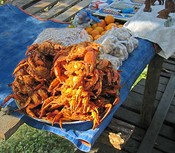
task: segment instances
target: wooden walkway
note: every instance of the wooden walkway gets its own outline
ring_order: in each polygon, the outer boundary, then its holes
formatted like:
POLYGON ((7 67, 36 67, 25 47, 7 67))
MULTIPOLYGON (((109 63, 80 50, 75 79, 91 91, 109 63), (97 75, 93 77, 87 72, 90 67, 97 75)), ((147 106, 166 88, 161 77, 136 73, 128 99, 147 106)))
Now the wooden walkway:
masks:
MULTIPOLYGON (((146 142, 145 139, 146 130, 142 124, 140 122, 140 111, 142 107, 142 100, 144 91, 145 81, 143 78, 132 90, 129 95, 127 99, 119 109, 116 113, 115 116, 116 118, 124 121, 133 125, 135 125, 135 129, 131 137, 123 148, 121 152, 132 153, 136 153, 140 148, 142 144, 143 147, 143 143, 146 142)), ((174 96, 164 120, 159 133, 155 140, 152 153, 174 153, 175 151, 175 94, 174 96)), ((165 92, 166 87, 172 75, 175 74, 175 58, 171 58, 167 60, 164 60, 163 67, 161 73, 158 90, 157 93, 155 103, 155 110, 156 112, 156 108, 161 105, 159 105, 161 100, 162 99, 165 92)), ((156 125, 157 130, 158 129, 160 125, 156 125)), ((149 149, 144 152, 148 153, 149 149)), ((140 153, 144 153, 143 149, 140 153)), ((161 114, 158 115, 161 116, 161 114)), ((174 85, 175 87, 175 82, 174 85)))
POLYGON ((38 17, 39 18, 46 19, 50 19, 64 21, 68 21, 78 12, 82 9, 88 6, 92 0, 29 0, 25 1, 19 0, 14 0, 10 3, 12 4, 18 7, 19 7, 29 14, 31 14, 38 17))

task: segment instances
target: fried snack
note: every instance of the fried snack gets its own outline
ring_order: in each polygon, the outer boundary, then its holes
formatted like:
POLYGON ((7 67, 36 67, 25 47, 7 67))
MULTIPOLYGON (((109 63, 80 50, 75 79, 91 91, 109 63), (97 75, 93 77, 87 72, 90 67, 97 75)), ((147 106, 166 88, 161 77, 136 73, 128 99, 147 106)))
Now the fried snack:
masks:
POLYGON ((93 129, 97 127, 108 114, 114 105, 116 105, 119 101, 120 79, 119 71, 114 69, 110 61, 103 59, 99 59, 99 44, 92 42, 84 42, 70 46, 64 47, 58 44, 47 41, 40 44, 34 44, 28 48, 26 52, 27 58, 21 61, 17 66, 13 74, 15 78, 12 84, 13 94, 9 95, 5 100, 4 103, 13 97, 17 101, 19 108, 31 117, 46 120, 54 124, 59 123, 62 128, 62 122, 71 121, 93 121, 93 129))

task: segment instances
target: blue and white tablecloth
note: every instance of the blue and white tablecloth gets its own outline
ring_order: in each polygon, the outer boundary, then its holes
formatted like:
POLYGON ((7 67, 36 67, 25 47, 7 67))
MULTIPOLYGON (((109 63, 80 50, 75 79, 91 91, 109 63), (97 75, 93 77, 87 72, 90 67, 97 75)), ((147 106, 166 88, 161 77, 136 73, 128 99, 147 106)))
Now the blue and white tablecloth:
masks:
MULTIPOLYGON (((25 57, 25 52, 28 46, 32 44, 37 37, 40 32, 47 28, 58 28, 67 27, 67 24, 56 22, 50 20, 44 21, 37 19, 34 17, 27 14, 18 8, 12 5, 8 5, 0 6, 0 104, 2 103, 4 98, 12 92, 11 88, 8 87, 8 84, 12 83, 14 78, 12 77, 12 73, 17 64, 25 57)), ((88 122, 76 124, 63 125, 63 129, 56 126, 51 126, 51 125, 34 120, 29 117, 25 115, 20 114, 16 112, 14 115, 20 118, 29 125, 38 129, 45 130, 54 133, 67 139, 73 143, 76 147, 82 151, 88 152, 91 148, 96 140, 110 122, 114 114, 122 103, 125 101, 132 85, 137 78, 154 55, 154 51, 153 44, 148 41, 143 39, 139 39, 139 44, 138 48, 134 50, 134 52, 130 54, 128 60, 124 61, 122 66, 120 67, 121 73, 121 83, 123 87, 121 90, 120 97, 121 99, 119 104, 115 106, 107 117, 103 121, 98 128, 93 130, 89 129, 91 122, 88 122), (91 145, 86 145, 82 140, 87 142, 91 145)), ((14 99, 7 104, 11 107, 16 107, 14 99)))

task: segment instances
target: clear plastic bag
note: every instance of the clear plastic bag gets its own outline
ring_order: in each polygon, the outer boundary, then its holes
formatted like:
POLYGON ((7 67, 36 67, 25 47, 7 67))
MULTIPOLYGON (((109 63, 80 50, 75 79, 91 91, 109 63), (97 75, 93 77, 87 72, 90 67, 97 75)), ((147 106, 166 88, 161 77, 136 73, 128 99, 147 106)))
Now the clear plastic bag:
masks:
POLYGON ((113 56, 109 54, 103 53, 104 54, 100 54, 100 59, 106 59, 110 61, 115 69, 118 69, 122 64, 122 60, 120 58, 113 56))
POLYGON ((111 32, 114 36, 118 38, 118 40, 123 41, 124 41, 130 38, 131 36, 131 35, 128 29, 124 28, 116 28, 114 27, 111 31, 111 32))
POLYGON ((113 55, 121 59, 122 61, 127 59, 128 57, 128 52, 126 46, 124 45, 119 41, 119 42, 115 44, 115 47, 112 54, 113 55))
POLYGON ((108 31, 101 37, 94 42, 96 42, 102 45, 101 49, 100 49, 102 53, 105 53, 110 54, 119 58, 121 58, 121 60, 126 60, 128 57, 129 53, 131 53, 136 47, 137 49, 138 44, 138 40, 131 35, 129 30, 125 28, 119 28, 113 27, 112 29, 108 31))
POLYGON ((87 41, 91 41, 91 39, 86 31, 86 30, 79 28, 48 28, 46 29, 39 34, 37 38, 34 42, 35 43, 40 43, 44 41, 49 40, 51 41, 60 43, 62 45, 67 46, 82 42, 87 41))
POLYGON ((86 9, 82 9, 81 11, 76 14, 72 22, 72 23, 74 27, 85 28, 89 26, 93 21, 98 22, 100 22, 100 20, 92 15, 91 12, 86 9))
POLYGON ((115 45, 118 41, 119 40, 115 37, 109 35, 109 36, 106 37, 101 44, 102 45, 102 49, 104 53, 112 54, 114 49, 115 49, 115 45))

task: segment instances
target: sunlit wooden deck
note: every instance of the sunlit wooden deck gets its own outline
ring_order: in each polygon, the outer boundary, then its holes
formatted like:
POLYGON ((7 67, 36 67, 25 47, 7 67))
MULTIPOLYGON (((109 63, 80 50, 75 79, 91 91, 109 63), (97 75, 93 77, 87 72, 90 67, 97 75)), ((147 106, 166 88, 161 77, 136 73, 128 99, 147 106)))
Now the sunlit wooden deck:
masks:
MULTIPOLYGON (((132 90, 129 95, 125 103, 119 109, 116 113, 115 116, 117 118, 127 122, 133 125, 135 125, 135 129, 131 137, 123 148, 121 152, 134 153, 136 153, 143 142, 143 140, 147 130, 144 127, 140 122, 140 111, 142 107, 142 100, 144 91, 145 81, 143 78, 132 90)), ((174 153, 175 149, 175 94, 169 108, 162 126, 154 144, 153 151, 153 153, 174 153)), ((171 58, 168 60, 164 60, 163 66, 160 78, 159 85, 156 97, 155 104, 155 112, 160 102, 163 96, 169 80, 172 75, 175 74, 175 58, 171 58)), ((163 112, 165 110, 162 110, 162 114, 163 112)), ((159 125, 157 125, 157 129, 159 125)), ((142 153, 145 151, 141 151, 142 153)), ((161 116, 161 114, 158 115, 161 116)), ((175 87, 175 82, 174 85, 175 87)))

